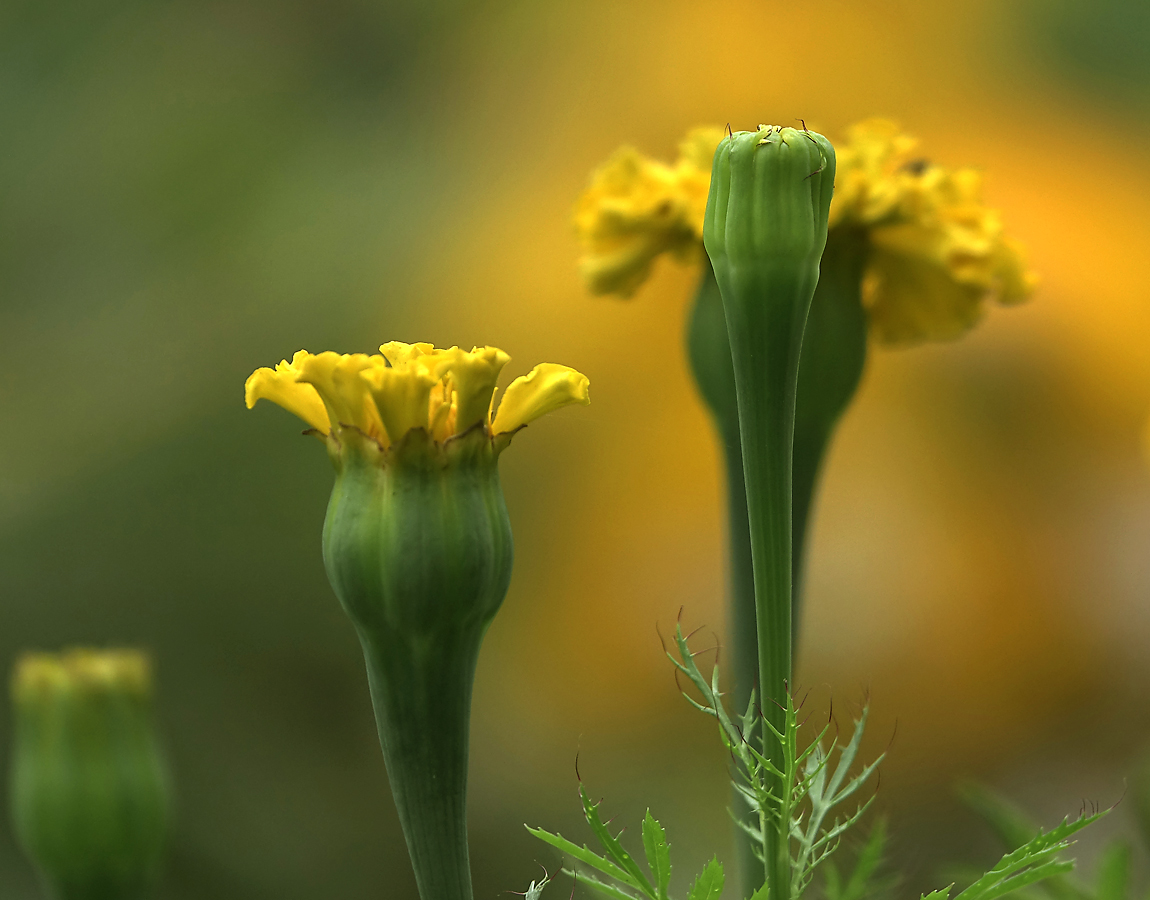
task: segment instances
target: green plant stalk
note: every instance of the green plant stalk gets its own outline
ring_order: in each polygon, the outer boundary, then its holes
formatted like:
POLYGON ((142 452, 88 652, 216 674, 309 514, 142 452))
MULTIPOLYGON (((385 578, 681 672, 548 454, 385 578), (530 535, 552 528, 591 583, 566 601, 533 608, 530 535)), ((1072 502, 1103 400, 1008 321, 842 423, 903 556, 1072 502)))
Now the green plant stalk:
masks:
MULTIPOLYGON (((802 600, 802 576, 811 515, 822 465, 834 429, 857 390, 865 362, 867 323, 861 300, 861 284, 868 246, 864 231, 840 228, 829 231, 820 274, 805 328, 799 364, 793 444, 792 523, 792 646, 797 648, 802 600)), ((706 258, 688 321, 687 349, 697 386, 712 415, 723 452, 726 490, 729 596, 728 627, 733 654, 734 708, 745 709, 758 674, 758 643, 752 557, 735 382, 722 299, 710 260, 706 258)), ((737 836, 743 885, 749 892, 764 883, 764 868, 753 852, 750 838, 740 829, 737 836)), ((735 809, 745 808, 745 800, 736 795, 735 809)))
MULTIPOLYGON (((757 612, 756 621, 759 673, 764 717, 781 734, 785 728, 785 700, 792 674, 792 609, 791 604, 792 538, 791 501, 794 415, 800 345, 807 312, 818 276, 817 263, 812 272, 770 264, 732 273, 724 293, 771 298, 750 311, 746 305, 725 304, 729 333, 741 336, 731 343, 740 413, 740 429, 757 612)), ((775 740, 764 738, 766 755, 780 754, 775 740)), ((771 847, 771 853, 779 856, 779 848, 771 847)), ((781 754, 775 764, 783 769, 781 754)))
POLYGON ((472 897, 466 818, 470 701, 479 644, 462 632, 443 642, 447 654, 407 645, 398 653, 395 642, 360 634, 379 736, 395 804, 401 821, 421 897, 468 900, 472 897))
POLYGON ((492 443, 482 430, 474 430, 439 446, 421 430, 410 432, 381 465, 370 445, 338 452, 337 476, 324 526, 324 557, 329 579, 360 637, 387 772, 422 900, 473 900, 465 819, 470 707, 475 668, 482 638, 506 594, 511 570, 512 540, 492 443))
MULTIPOLYGON (((834 149, 821 134, 776 126, 762 126, 755 132, 737 132, 722 141, 716 151, 703 233, 705 248, 713 266, 722 297, 736 387, 755 590, 760 694, 763 717, 763 751, 772 775, 771 791, 781 797, 788 787, 779 781, 785 768, 784 749, 772 736, 783 734, 792 669, 792 539, 791 494, 796 391, 803 333, 819 275, 819 262, 827 240, 827 222, 835 171, 834 149)), ((779 819, 763 832, 765 869, 772 900, 789 900, 791 876, 790 823, 779 819)))
MULTIPOLYGON (((863 230, 840 228, 829 231, 818 282, 807 321, 800 355, 793 444, 792 523, 792 633, 797 650, 802 602, 802 574, 821 469, 835 428, 857 391, 865 365, 867 345, 867 318, 861 302, 861 282, 869 246, 863 230)), ((757 679, 758 658, 750 536, 735 384, 721 295, 709 260, 705 260, 688 320, 687 349, 695 382, 712 415, 723 453, 728 521, 729 630, 733 649, 734 708, 744 709, 757 679)))
MULTIPOLYGON (((758 654, 753 570, 735 382, 722 299, 710 260, 704 255, 701 275, 688 317, 686 341, 688 356, 697 387, 711 413, 723 454, 726 483, 727 536, 729 594, 728 611, 728 632, 733 654, 734 709, 745 710, 757 680, 758 654)), ((741 829, 736 828, 736 842, 743 893, 749 895, 764 883, 765 871, 750 837, 741 829)), ((732 798, 732 809, 739 815, 750 810, 746 800, 736 789, 732 798)))

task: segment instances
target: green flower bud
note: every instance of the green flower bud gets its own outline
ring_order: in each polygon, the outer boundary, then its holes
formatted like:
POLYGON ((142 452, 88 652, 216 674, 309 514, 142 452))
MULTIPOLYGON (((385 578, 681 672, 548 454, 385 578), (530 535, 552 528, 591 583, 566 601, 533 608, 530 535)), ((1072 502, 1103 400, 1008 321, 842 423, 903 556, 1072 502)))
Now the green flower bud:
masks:
MULTIPOLYGON (((755 618, 762 705, 767 722, 763 745, 773 764, 782 771, 781 749, 768 729, 783 733, 787 689, 792 677, 792 472, 797 380, 804 330, 819 276, 819 262, 825 246, 835 170, 834 150, 825 138, 811 131, 761 125, 758 131, 733 133, 720 143, 715 153, 703 237, 721 294, 735 380, 755 593, 755 618)), ((763 858, 773 900, 787 900, 789 894, 787 836, 784 829, 765 828, 763 858)))
POLYGON ((59 655, 29 654, 17 662, 12 682, 15 729, 12 776, 12 811, 17 839, 40 871, 52 895, 63 900, 124 900, 146 896, 156 877, 165 842, 169 803, 165 773, 152 722, 150 667, 146 656, 134 651, 72 650, 59 655))

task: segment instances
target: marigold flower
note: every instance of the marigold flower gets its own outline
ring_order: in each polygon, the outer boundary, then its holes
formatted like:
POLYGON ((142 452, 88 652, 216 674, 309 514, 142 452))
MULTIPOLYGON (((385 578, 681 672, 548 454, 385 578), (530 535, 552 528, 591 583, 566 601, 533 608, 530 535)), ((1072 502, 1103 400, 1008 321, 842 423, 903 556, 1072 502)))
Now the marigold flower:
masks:
MULTIPOLYGON (((948 169, 917 156, 918 141, 887 120, 871 118, 848 129, 848 140, 837 148, 838 166, 829 222, 831 230, 852 228, 864 231, 870 243, 862 294, 873 336, 885 344, 956 338, 971 328, 981 317, 989 301, 1009 305, 1025 300, 1037 280, 1027 268, 1019 244, 1005 235, 999 214, 982 203, 980 174, 971 168, 948 169)), ((724 132, 714 128, 696 128, 687 136, 675 166, 664 165, 626 147, 595 173, 576 207, 575 225, 585 250, 580 266, 592 292, 630 296, 647 277, 655 257, 667 251, 680 260, 692 260, 703 236, 697 200, 710 178, 710 159, 724 132)))
POLYGON ((60 654, 28 653, 16 662, 11 687, 15 719, 12 782, 13 819, 19 841, 59 897, 141 897, 155 878, 164 848, 168 815, 167 783, 153 728, 151 709, 151 670, 147 657, 136 651, 75 649, 60 654))
POLYGON ((981 203, 981 175, 971 168, 949 169, 916 156, 918 140, 901 133, 894 122, 875 118, 850 127, 846 144, 839 150, 840 172, 831 213, 831 227, 858 227, 867 231, 872 248, 863 282, 863 302, 868 311, 872 332, 885 343, 951 339, 964 333, 979 320, 989 300, 1008 305, 1023 301, 1033 288, 1037 278, 1027 270, 1018 244, 1005 235, 999 214, 981 203))
POLYGON ((245 383, 245 398, 248 409, 261 399, 268 399, 298 416, 323 437, 348 431, 357 432, 383 447, 398 443, 411 430, 422 429, 439 443, 481 425, 492 438, 509 435, 545 414, 568 404, 589 404, 589 379, 574 369, 556 364, 540 364, 528 375, 517 378, 508 386, 496 414, 492 415, 498 376, 511 357, 494 347, 437 350, 431 344, 391 342, 381 346, 379 355, 297 352, 290 363, 283 359, 275 368, 258 368, 245 383))
POLYGON ((623 147, 593 174, 590 185, 577 202, 574 225, 585 250, 580 262, 581 271, 593 293, 629 296, 647 279, 654 260, 665 251, 684 261, 700 258, 703 222, 710 180, 711 158, 722 135, 721 129, 699 128, 690 132, 681 144, 679 158, 672 166, 647 158, 631 147, 623 147))
POLYGON ((547 363, 512 381, 496 406, 496 384, 509 356, 495 347, 437 349, 430 344, 389 342, 376 355, 297 352, 290 362, 256 370, 244 386, 247 407, 267 398, 303 419, 325 441, 337 471, 323 529, 323 558, 329 581, 360 637, 389 780, 423 900, 463 900, 472 896, 466 829, 466 789, 470 700, 476 662, 483 636, 505 597, 512 570, 512 534, 498 474, 498 457, 515 432, 541 416, 566 405, 589 403, 589 379, 570 367, 547 363))

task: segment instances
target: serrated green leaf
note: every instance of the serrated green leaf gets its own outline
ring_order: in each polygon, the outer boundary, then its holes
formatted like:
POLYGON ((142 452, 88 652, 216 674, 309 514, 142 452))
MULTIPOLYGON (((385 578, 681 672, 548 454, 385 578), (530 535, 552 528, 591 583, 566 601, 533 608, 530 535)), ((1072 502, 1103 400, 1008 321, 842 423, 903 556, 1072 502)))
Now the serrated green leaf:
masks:
POLYGON ((724 885, 724 878, 723 867, 714 856, 695 881, 689 893, 688 900, 718 900, 724 885))
POLYGON ((580 783, 579 792, 587 823, 598 838, 608 854, 629 877, 622 878, 614 876, 634 887, 653 900, 658 900, 654 886, 623 847, 616 836, 612 834, 599 815, 598 804, 592 802, 583 785, 580 783))
POLYGON ((578 873, 569 869, 562 869, 563 873, 573 878, 576 885, 586 885, 596 892, 615 900, 640 900, 636 896, 614 885, 608 884, 585 872, 578 873))
POLYGON ((950 892, 953 888, 953 884, 945 888, 936 890, 928 894, 921 895, 921 900, 948 900, 950 892))
POLYGON ((1096 900, 1127 900, 1131 852, 1129 845, 1121 841, 1110 844, 1105 848, 1098 867, 1096 900))
POLYGON ((1064 874, 1073 870, 1074 866, 1073 861, 1053 859, 1041 865, 1026 869, 1019 873, 994 885, 989 889, 978 895, 978 900, 996 900, 1027 886, 1044 880, 1053 876, 1064 874))
POLYGON ((749 900, 769 900, 769 885, 764 883, 760 888, 755 891, 749 900))
POLYGON ((648 809, 642 825, 643 843, 649 869, 655 878, 658 900, 668 900, 667 892, 671 874, 671 865, 669 855, 669 848, 664 830, 648 809))
POLYGON ((532 835, 545 842, 571 857, 607 875, 633 887, 639 887, 633 883, 628 873, 612 862, 596 854, 585 846, 580 846, 564 838, 560 835, 550 833, 542 829, 534 829, 529 826, 525 826, 532 835))
POLYGON ((1057 855, 1071 845, 1068 837, 1107 814, 1106 810, 1090 816, 1083 816, 1076 820, 1066 819, 1048 832, 1041 832, 1024 845, 1005 855, 993 868, 957 896, 956 900, 994 900, 1020 888, 1070 871, 1074 864, 1056 859, 1057 855))

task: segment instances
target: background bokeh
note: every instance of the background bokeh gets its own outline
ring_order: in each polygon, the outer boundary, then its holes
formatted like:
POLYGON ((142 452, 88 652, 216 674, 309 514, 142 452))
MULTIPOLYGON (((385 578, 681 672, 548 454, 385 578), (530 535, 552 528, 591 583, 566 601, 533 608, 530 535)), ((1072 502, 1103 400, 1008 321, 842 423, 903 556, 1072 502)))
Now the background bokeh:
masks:
MULTIPOLYGON (((415 898, 414 886, 380 760, 357 643, 324 579, 318 536, 332 474, 322 449, 277 407, 242 408, 244 377, 300 348, 370 351, 384 339, 499 345, 512 353, 511 375, 551 359, 589 373, 594 405, 546 418, 518 437, 502 465, 518 550, 511 594, 488 636, 475 687, 471 813, 477 898, 523 887, 556 858, 522 831, 524 820, 579 837, 574 767, 624 823, 650 805, 671 832, 680 880, 714 851, 731 860, 724 758, 710 727, 677 696, 655 623, 724 624, 719 461, 681 353, 682 316, 695 273, 666 261, 632 302, 589 298, 577 278, 569 211, 591 168, 623 142, 667 159, 692 125, 805 120, 832 136, 875 113, 898 119, 940 163, 982 165, 988 198, 1027 247, 1043 283, 1028 306, 993 313, 962 342, 872 353, 864 384, 831 452, 814 534, 800 672, 815 704, 873 702, 871 753, 890 747, 878 804, 892 819, 905 896, 935 884, 946 860, 991 861, 995 845, 952 797, 954 778, 972 774, 1008 791, 1048 824, 1090 799, 1113 803, 1150 745, 1150 466, 1140 446, 1150 395, 1150 10, 1137 0, 973 0, 560 2, 429 0, 10 0, 0 5, 0 655, 6 667, 20 649, 79 644, 141 644, 157 657, 162 725, 178 790, 178 821, 164 898, 415 898)), ((0 897, 40 896, 6 825, 0 828, 0 897)), ((1079 846, 1088 861, 1101 835, 1135 831, 1128 802, 1079 846)), ((6 765, 9 713, 0 705, 0 764, 6 765)))

